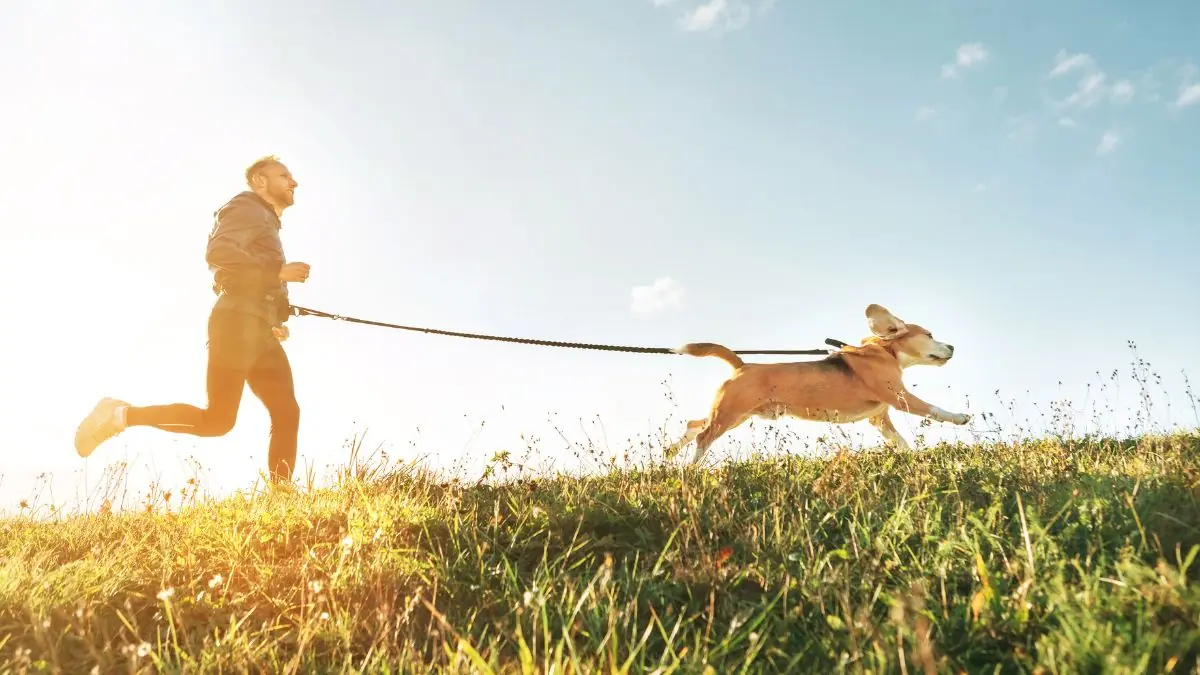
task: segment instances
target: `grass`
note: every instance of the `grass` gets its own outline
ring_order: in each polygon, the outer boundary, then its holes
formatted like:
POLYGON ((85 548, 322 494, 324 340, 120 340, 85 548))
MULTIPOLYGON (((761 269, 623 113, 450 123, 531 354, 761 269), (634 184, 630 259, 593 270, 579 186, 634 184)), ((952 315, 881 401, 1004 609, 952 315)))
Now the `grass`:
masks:
POLYGON ((661 464, 585 477, 520 477, 501 482, 448 480, 409 466, 356 461, 329 487, 287 490, 129 512, 101 511, 50 521, 23 516, 0 521, 0 664, 5 672, 654 672, 1087 673, 1200 672, 1200 434, 1187 430, 1116 437, 1051 437, 899 451, 840 452, 830 458, 760 457, 703 470, 661 464))
POLYGON ((1181 672, 1193 669, 1200 646, 1200 602, 1195 562, 1200 538, 1200 436, 1178 434, 1127 440, 1035 441, 1014 445, 944 446, 920 452, 846 453, 829 460, 759 459, 708 472, 662 468, 575 479, 522 480, 500 485, 439 483, 413 470, 349 477, 334 488, 201 503, 176 512, 102 513, 55 523, 11 518, 0 526, 0 656, 9 667, 64 672, 159 670, 192 672, 355 670, 406 672, 471 665, 480 671, 633 672, 765 672, 979 672, 997 665, 1009 672, 1181 672))

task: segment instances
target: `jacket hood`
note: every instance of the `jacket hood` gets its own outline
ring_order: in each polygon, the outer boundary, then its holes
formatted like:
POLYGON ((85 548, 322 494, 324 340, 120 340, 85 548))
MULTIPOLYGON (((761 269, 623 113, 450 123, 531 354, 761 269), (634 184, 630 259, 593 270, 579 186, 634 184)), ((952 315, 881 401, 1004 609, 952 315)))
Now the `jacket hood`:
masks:
POLYGON ((252 206, 264 209, 272 219, 276 227, 281 229, 282 225, 281 220, 275 212, 274 207, 253 191, 247 190, 235 195, 220 207, 213 212, 214 217, 220 218, 223 213, 233 209, 250 207, 252 206))

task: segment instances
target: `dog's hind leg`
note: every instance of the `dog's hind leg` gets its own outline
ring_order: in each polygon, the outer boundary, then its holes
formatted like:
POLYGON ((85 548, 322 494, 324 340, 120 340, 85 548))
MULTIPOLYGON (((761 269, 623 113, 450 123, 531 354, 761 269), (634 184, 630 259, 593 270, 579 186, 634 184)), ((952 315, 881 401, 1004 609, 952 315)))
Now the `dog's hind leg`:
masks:
POLYGON ((692 442, 708 423, 707 420, 691 420, 687 422, 687 427, 682 437, 664 450, 664 457, 669 460, 674 458, 688 443, 692 442))
POLYGON ((739 426, 751 416, 750 411, 737 410, 726 406, 716 408, 710 416, 707 426, 696 435, 696 448, 692 460, 693 464, 699 463, 707 453, 711 445, 720 437, 727 432, 739 426))

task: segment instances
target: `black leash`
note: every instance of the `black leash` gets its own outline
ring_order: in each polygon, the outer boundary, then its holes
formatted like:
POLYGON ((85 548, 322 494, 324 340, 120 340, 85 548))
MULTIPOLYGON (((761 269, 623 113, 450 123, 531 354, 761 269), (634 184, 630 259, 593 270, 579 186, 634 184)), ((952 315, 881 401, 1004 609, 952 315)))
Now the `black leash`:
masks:
MULTIPOLYGON (((521 344, 633 353, 656 354, 675 354, 674 349, 659 347, 641 347, 567 342, 487 335, 402 325, 349 317, 294 305, 290 305, 291 314, 295 316, 312 316, 329 319, 423 333, 521 344)), ((734 352, 743 355, 826 355, 834 351, 829 349, 814 349, 812 350, 743 350, 734 352)), ((828 345, 839 348, 847 344, 831 338, 824 340, 828 345)))

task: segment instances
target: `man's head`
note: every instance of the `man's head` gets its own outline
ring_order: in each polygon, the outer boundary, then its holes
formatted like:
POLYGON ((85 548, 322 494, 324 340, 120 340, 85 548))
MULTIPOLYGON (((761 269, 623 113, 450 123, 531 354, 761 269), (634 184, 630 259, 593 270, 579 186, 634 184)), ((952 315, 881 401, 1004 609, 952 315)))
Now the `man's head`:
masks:
POLYGON ((276 157, 272 155, 260 158, 245 169, 245 178, 249 188, 273 206, 278 214, 294 203, 294 191, 298 184, 294 179, 286 166, 276 157))

